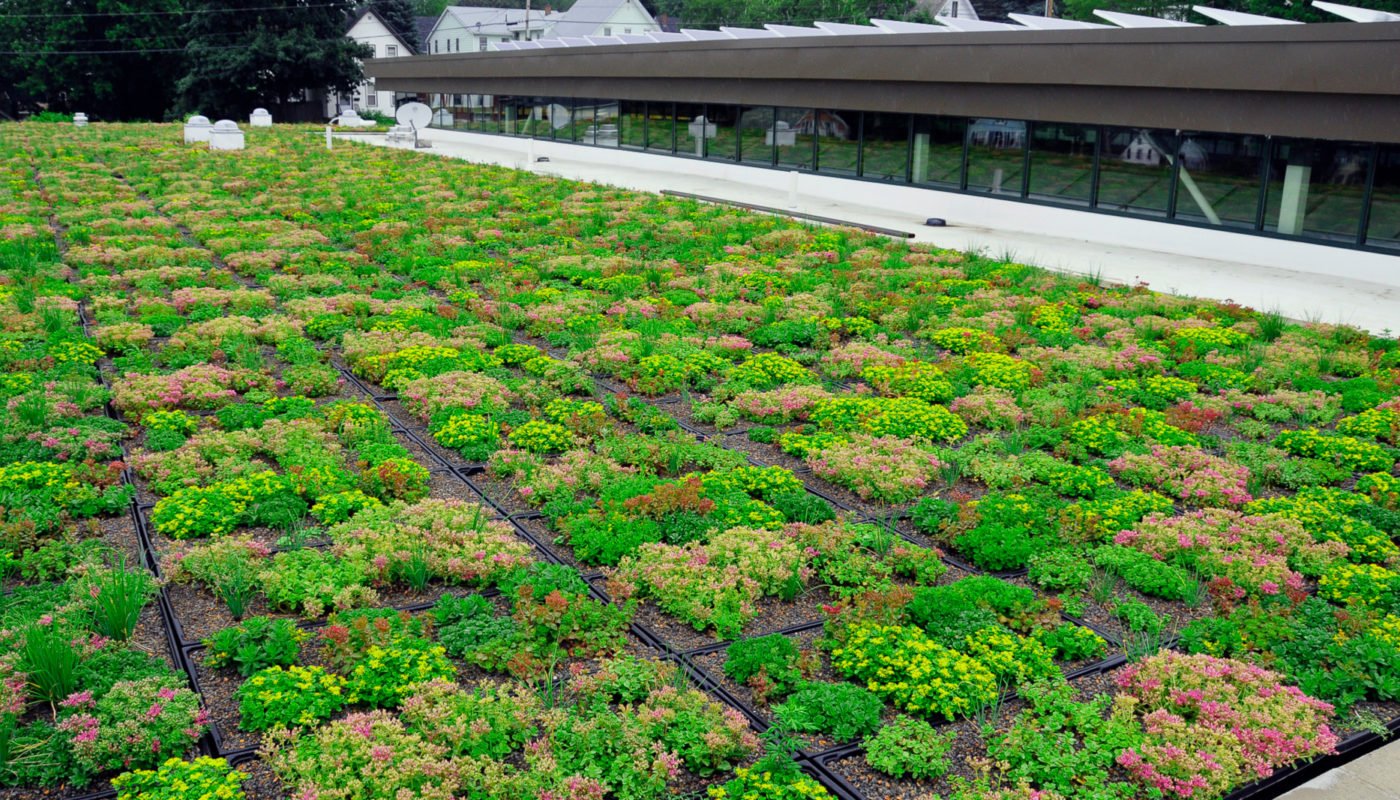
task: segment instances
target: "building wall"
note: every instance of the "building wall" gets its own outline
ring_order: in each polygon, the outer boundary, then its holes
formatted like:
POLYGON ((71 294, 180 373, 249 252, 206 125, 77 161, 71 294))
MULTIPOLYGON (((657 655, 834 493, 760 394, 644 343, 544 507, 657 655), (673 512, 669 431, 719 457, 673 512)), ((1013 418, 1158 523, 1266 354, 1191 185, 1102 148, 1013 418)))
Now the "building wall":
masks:
POLYGON ((636 0, 631 0, 621 7, 604 23, 600 25, 593 35, 600 35, 639 34, 647 32, 660 30, 660 26, 637 4, 636 0))

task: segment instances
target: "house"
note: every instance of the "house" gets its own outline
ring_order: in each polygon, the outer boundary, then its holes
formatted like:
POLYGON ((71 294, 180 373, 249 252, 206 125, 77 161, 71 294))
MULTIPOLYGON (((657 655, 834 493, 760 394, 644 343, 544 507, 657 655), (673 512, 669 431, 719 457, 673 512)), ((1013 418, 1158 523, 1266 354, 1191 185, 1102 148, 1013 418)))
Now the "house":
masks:
POLYGON ((621 34, 641 34, 662 29, 657 22, 638 0, 577 0, 569 10, 563 13, 548 34, 548 38, 599 36, 613 36, 621 34))
POLYGON ((952 17, 971 20, 977 20, 981 18, 973 5, 972 0, 919 0, 915 4, 915 10, 923 11, 934 17, 952 17))
POLYGON ((496 44, 502 42, 566 37, 609 36, 624 34, 641 34, 662 28, 638 0, 579 0, 567 11, 531 10, 463 6, 448 6, 423 38, 425 54, 493 51, 496 44))
POLYGON ((424 53, 433 55, 464 52, 481 52, 493 49, 492 45, 498 42, 543 38, 563 14, 548 10, 533 10, 460 6, 447 6, 424 40, 424 53))
MULTIPOLYGON (((413 49, 381 19, 371 10, 367 9, 357 17, 345 35, 357 42, 374 48, 373 58, 392 58, 414 55, 413 49)), ((352 108, 361 113, 376 112, 392 116, 394 109, 394 92, 376 91, 373 78, 367 78, 350 93, 326 93, 325 113, 328 118, 337 116, 345 110, 352 108)))

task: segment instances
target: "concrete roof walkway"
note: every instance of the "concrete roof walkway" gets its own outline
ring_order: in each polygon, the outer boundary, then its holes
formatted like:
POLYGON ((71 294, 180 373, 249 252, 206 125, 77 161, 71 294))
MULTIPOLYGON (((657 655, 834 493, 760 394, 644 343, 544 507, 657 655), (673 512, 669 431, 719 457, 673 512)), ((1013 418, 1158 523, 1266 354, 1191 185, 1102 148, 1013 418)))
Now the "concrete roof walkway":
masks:
MULTIPOLYGON (((1063 272, 1099 275, 1106 280, 1127 285, 1145 281, 1154 289, 1220 300, 1229 299, 1262 310, 1276 309, 1293 319, 1350 324, 1379 334, 1400 327, 1400 287, 1335 277, 1100 244, 1086 241, 966 227, 931 228, 924 225, 924 217, 913 212, 799 198, 797 211, 915 233, 915 240, 962 250, 985 250, 988 254, 1063 272)), ((776 208, 787 208, 789 197, 784 173, 771 171, 773 187, 765 187, 689 174, 687 160, 667 159, 668 169, 639 169, 568 157, 571 150, 598 151, 566 145, 532 148, 527 140, 435 130, 426 133, 433 146, 418 152, 510 167, 524 167, 527 153, 548 153, 550 161, 535 164, 533 172, 645 191, 679 191, 776 208)), ((1282 795, 1287 800, 1400 800, 1400 742, 1392 743, 1282 795)), ((382 137, 345 137, 382 145, 382 137)), ((1396 279, 1400 285, 1400 258, 1396 258, 1396 279)), ((1348 250, 1337 249, 1338 258, 1346 258, 1348 250)))
MULTIPOLYGON (((1292 319, 1352 325, 1378 334, 1400 331, 1400 257, 1395 257, 1395 283, 1389 284, 1105 244, 1079 239, 958 225, 939 228, 925 226, 925 209, 880 208, 799 195, 796 211, 914 233, 914 240, 961 250, 970 250, 1066 273, 1094 274, 1109 282, 1130 285, 1145 281, 1154 290, 1219 300, 1230 300, 1261 310, 1277 310, 1292 319)), ((525 167, 529 154, 548 155, 549 161, 533 164, 533 172, 651 192, 673 190, 774 208, 789 207, 788 175, 780 171, 728 166, 766 183, 724 180, 696 173, 705 162, 611 150, 631 162, 625 165, 606 163, 607 150, 566 144, 434 129, 424 132, 432 146, 418 152, 510 167, 525 167)), ((382 145, 383 137, 357 135, 351 138, 382 145)), ((1327 248, 1342 261, 1355 251, 1327 248)), ((940 193, 929 191, 929 208, 937 208, 940 193)), ((1016 215, 1021 204, 1006 203, 1008 217, 1016 215)), ((857 182, 868 196, 869 182, 857 182)))

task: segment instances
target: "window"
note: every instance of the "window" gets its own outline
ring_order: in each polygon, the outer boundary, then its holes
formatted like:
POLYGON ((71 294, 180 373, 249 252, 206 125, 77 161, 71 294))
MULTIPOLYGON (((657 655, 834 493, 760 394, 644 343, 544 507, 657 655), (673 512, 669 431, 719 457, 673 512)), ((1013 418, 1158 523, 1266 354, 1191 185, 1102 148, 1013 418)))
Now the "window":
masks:
POLYGON ((385 52, 385 57, 397 57, 398 53, 397 45, 386 45, 385 52))
POLYGON ((1238 226, 1254 228, 1258 210, 1264 139, 1257 136, 1205 133, 1184 133, 1178 144, 1177 185, 1175 195, 1175 214, 1177 218, 1217 225, 1238 226))
POLYGON ((366 94, 366 105, 370 107, 378 107, 377 97, 377 93, 371 88, 366 94))
POLYGON ((969 190, 998 195, 1020 196, 1026 141, 1026 122, 1019 120, 981 118, 970 121, 967 134, 968 148, 967 186, 969 190))
POLYGON ((624 29, 624 33, 627 34, 632 34, 633 30, 629 27, 624 29))
POLYGON ((1078 205, 1088 205, 1090 201, 1097 130, 1096 126, 1041 122, 1032 124, 1031 143, 1031 168, 1029 182, 1029 196, 1034 199, 1078 205))
POLYGON ((433 44, 433 52, 438 54, 439 50, 439 41, 434 39, 433 44))
POLYGON ((603 29, 603 36, 612 36, 612 31, 611 27, 606 27, 606 25, 603 29))
POLYGON ((1392 248, 1400 248, 1400 146, 1387 146, 1382 148, 1376 166, 1366 243, 1373 246, 1392 248))
MULTIPOLYGON (((963 154, 966 137, 967 119, 960 117, 934 116, 919 115, 914 117, 911 162, 911 179, 913 183, 958 188, 962 187, 963 154)), ((867 159, 873 158, 874 152, 866 154, 867 159)))
POLYGON ((460 38, 455 39, 455 48, 457 52, 461 52, 460 38))
POLYGON ((893 182, 906 182, 908 173, 911 119, 909 115, 878 112, 866 112, 863 116, 863 133, 862 176, 869 179, 893 182))
POLYGON ((1165 216, 1169 202, 1172 178, 1171 153, 1177 149, 1175 133, 1171 130, 1107 127, 1104 132, 1098 165, 1097 207, 1105 210, 1150 216, 1165 216))
POLYGON ((369 55, 370 58, 376 58, 378 51, 377 46, 373 44, 370 44, 371 53, 369 55))
POLYGON ((1284 234, 1352 242, 1358 235, 1372 149, 1370 145, 1344 142, 1286 139, 1275 139, 1269 173, 1267 208, 1264 221, 1265 229, 1284 234))
POLYGON ((818 154, 817 169, 823 173, 853 176, 857 175, 861 112, 840 110, 820 109, 813 112, 810 120, 799 120, 799 132, 814 131, 818 141, 818 154))

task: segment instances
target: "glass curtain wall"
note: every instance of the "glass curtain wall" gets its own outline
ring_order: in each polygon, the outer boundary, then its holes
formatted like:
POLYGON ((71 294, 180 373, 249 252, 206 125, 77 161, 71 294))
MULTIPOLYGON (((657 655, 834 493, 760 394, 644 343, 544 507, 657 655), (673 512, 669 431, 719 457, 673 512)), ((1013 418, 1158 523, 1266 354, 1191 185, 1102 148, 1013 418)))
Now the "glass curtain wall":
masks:
POLYGON ((435 126, 670 154, 996 196, 1152 218, 1168 218, 1195 225, 1251 230, 1333 244, 1358 244, 1400 251, 1400 145, 1312 140, 1073 123, 903 114, 871 111, 554 97, 469 95, 434 95, 439 106, 435 126))

